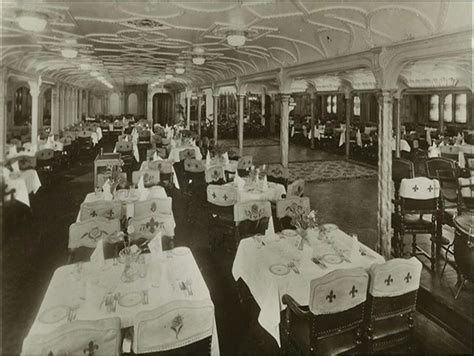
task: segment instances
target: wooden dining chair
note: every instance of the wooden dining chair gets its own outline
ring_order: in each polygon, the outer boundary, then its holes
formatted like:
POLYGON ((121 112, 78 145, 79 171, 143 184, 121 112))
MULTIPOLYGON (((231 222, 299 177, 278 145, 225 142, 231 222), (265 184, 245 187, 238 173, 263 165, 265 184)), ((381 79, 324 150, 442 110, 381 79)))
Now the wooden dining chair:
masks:
POLYGON ((138 244, 148 241, 150 241, 155 237, 157 233, 161 232, 163 240, 163 246, 169 246, 169 248, 173 248, 174 244, 175 229, 176 225, 173 215, 165 214, 160 214, 154 213, 146 216, 129 218, 128 226, 132 226, 134 231, 134 232, 128 235, 131 242, 138 244))
POLYGON ((246 155, 239 158, 238 161, 237 167, 237 171, 240 177, 244 177, 248 176, 251 168, 253 164, 253 156, 249 155, 246 155))
POLYGON ((135 355, 211 355, 212 338, 214 327, 214 306, 210 300, 175 300, 152 310, 144 311, 137 313, 134 319, 134 329, 132 345, 132 350, 135 355))
POLYGON ((36 156, 25 155, 21 155, 21 156, 16 157, 15 160, 18 161, 20 170, 23 171, 30 169, 35 169, 36 167, 36 156))
POLYGON ((155 160, 157 161, 152 161, 148 162, 148 169, 153 170, 158 170, 160 173, 160 181, 168 188, 170 188, 173 183, 173 166, 171 162, 166 160, 155 160))
POLYGON ((207 188, 208 216, 209 235, 211 238, 210 247, 213 252, 217 246, 218 238, 227 235, 232 237, 233 239, 235 226, 233 213, 234 205, 237 201, 237 193, 235 188, 229 186, 215 185, 209 184, 207 188))
POLYGON ((293 229, 296 227, 292 223, 293 214, 292 210, 298 210, 307 214, 309 214, 310 210, 310 201, 309 197, 300 197, 295 196, 282 199, 276 201, 276 208, 275 213, 277 224, 276 223, 278 231, 285 229, 293 229))
POLYGON ((283 295, 282 302, 287 306, 285 320, 281 324, 283 338, 282 343, 286 351, 290 354, 319 355, 329 355, 346 353, 355 354, 361 351, 363 332, 364 313, 366 302, 369 276, 363 268, 339 269, 326 274, 322 277, 311 280, 310 287, 309 306, 301 306, 297 301, 287 294, 283 295))
POLYGON ((171 196, 166 198, 158 198, 150 199, 143 201, 138 201, 134 203, 134 217, 139 218, 137 217, 142 217, 152 215, 173 215, 172 206, 172 200, 171 196))
POLYGON ((288 185, 287 192, 287 197, 298 196, 296 197, 301 197, 304 195, 305 183, 304 179, 298 179, 288 185))
POLYGON ((132 172, 132 184, 137 185, 141 177, 143 177, 144 186, 147 188, 160 185, 160 172, 156 170, 152 170, 149 169, 145 170, 141 170, 132 172))
POLYGON ((289 172, 288 168, 284 167, 280 164, 269 164, 266 170, 267 177, 267 181, 282 184, 286 189, 288 188, 289 172))
POLYGON ((435 157, 437 158, 429 158, 425 163, 427 177, 431 179, 437 179, 438 175, 437 171, 441 170, 442 171, 455 170, 456 168, 456 161, 450 159, 435 157))
POLYGON ((224 168, 223 166, 212 166, 205 169, 205 180, 207 184, 214 184, 221 185, 226 183, 224 168))
POLYGON ((122 354, 122 343, 121 322, 119 317, 113 317, 111 318, 87 321, 77 320, 65 323, 50 332, 39 334, 29 335, 24 340, 21 354, 25 356, 30 355, 52 356, 67 355, 121 356, 122 354))
POLYGON ((103 217, 96 217, 84 221, 73 223, 69 228, 69 244, 68 242, 69 255, 68 262, 71 263, 79 261, 88 261, 93 251, 96 247, 98 240, 102 239, 104 243, 112 244, 116 243, 115 236, 120 230, 120 220, 118 219, 110 220, 103 217))
POLYGON ((443 146, 439 146, 439 149, 441 153, 441 157, 447 159, 453 160, 454 161, 458 161, 460 148, 458 147, 460 146, 451 146, 445 145, 443 146))
POLYGON ((398 347, 403 347, 397 352, 411 353, 413 341, 414 313, 416 309, 417 295, 420 283, 422 263, 414 257, 408 259, 395 258, 382 264, 373 264, 369 271, 370 278, 365 316, 365 353, 384 353, 394 350, 398 347))
POLYGON ((84 221, 98 217, 103 217, 110 220, 115 219, 122 219, 122 205, 120 201, 113 201, 99 200, 92 202, 86 202, 81 204, 79 217, 80 221, 84 221))
POLYGON ((53 149, 43 149, 36 152, 36 169, 40 177, 40 179, 45 185, 51 182, 52 176, 54 172, 57 167, 57 162, 56 162, 53 149))
POLYGON ((418 177, 409 179, 403 179, 400 186, 400 211, 397 215, 394 223, 400 234, 400 241, 401 251, 403 251, 403 245, 404 235, 408 233, 412 235, 412 256, 417 256, 422 255, 426 257, 430 260, 432 269, 435 270, 436 259, 439 249, 437 235, 437 227, 440 211, 439 203, 440 191, 439 182, 435 179, 431 179, 424 177, 418 177), (430 253, 418 246, 417 241, 417 234, 430 234, 430 239, 431 251, 430 253))
POLYGON ((234 237, 237 248, 241 239, 258 234, 259 233, 263 234, 267 228, 269 219, 272 214, 270 201, 254 200, 235 203, 233 213, 235 225, 235 232, 234 237))

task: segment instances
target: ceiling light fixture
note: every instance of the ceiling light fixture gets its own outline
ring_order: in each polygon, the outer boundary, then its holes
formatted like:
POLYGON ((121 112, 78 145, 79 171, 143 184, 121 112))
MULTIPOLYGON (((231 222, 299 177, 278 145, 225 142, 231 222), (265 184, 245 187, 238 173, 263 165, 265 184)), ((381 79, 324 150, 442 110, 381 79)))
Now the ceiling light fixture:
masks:
POLYGON ((192 58, 192 62, 197 65, 203 65, 205 62, 205 58, 201 56, 196 56, 192 58))
POLYGON ((87 63, 81 63, 80 65, 80 69, 85 70, 90 70, 92 68, 91 64, 87 63))
POLYGON ((164 82, 165 80, 165 78, 159 78, 158 81, 160 83, 164 82))
POLYGON ((183 67, 176 67, 175 70, 176 73, 179 74, 184 74, 185 72, 185 68, 183 67))
POLYGON ((172 79, 173 77, 173 75, 171 74, 166 74, 165 77, 167 79, 172 79))
POLYGON ((244 45, 246 41, 246 37, 244 33, 242 32, 233 32, 227 35, 227 43, 231 46, 235 47, 239 47, 244 45))
POLYGON ((61 50, 61 53, 64 58, 75 58, 77 56, 78 52, 76 49, 70 48, 65 48, 61 50))
POLYGON ((21 28, 27 31, 36 32, 40 32, 44 30, 47 24, 47 20, 46 20, 45 16, 42 15, 37 13, 20 13, 20 14, 17 18, 18 23, 21 28))
POLYGON ((93 77, 97 77, 101 74, 97 71, 93 71, 89 73, 91 74, 90 75, 93 77))

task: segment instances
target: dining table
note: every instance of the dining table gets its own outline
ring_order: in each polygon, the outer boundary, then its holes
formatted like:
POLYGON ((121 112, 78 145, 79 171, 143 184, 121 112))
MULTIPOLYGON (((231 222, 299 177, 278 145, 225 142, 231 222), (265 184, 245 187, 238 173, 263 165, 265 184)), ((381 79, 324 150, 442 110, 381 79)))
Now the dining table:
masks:
POLYGON ((299 304, 304 306, 309 304, 310 289, 310 282, 314 279, 321 277, 334 270, 362 267, 367 270, 375 263, 383 263, 385 258, 360 242, 356 237, 348 235, 333 224, 325 224, 321 230, 315 230, 313 234, 308 233, 302 249, 299 248, 301 238, 296 230, 284 230, 277 234, 266 236, 258 235, 241 240, 236 253, 232 268, 232 273, 235 280, 242 279, 248 287, 260 309, 258 320, 259 324, 271 335, 280 346, 280 336, 279 332, 280 314, 286 307, 282 302, 282 297, 287 294, 294 298, 299 304))
MULTIPOLYGON (((106 259, 104 264, 98 264, 91 262, 80 262, 75 264, 62 266, 56 269, 52 277, 39 309, 23 345, 25 350, 27 341, 31 335, 45 335, 68 323, 75 321, 90 321, 116 317, 120 318, 121 329, 133 327, 135 318, 138 313, 155 310, 173 303, 179 305, 181 301, 205 301, 212 302, 208 288, 204 280, 194 257, 190 249, 186 247, 178 247, 163 253, 163 257, 149 254, 143 254, 143 263, 138 268, 138 273, 132 281, 123 279, 125 266, 120 259, 106 259)), ((212 331, 211 355, 219 355, 219 347, 217 329, 214 316, 212 331)))
POLYGON ((224 186, 235 188, 236 192, 237 201, 241 202, 253 200, 266 200, 274 202, 283 198, 286 194, 286 190, 284 185, 277 183, 271 182, 267 182, 267 187, 264 187, 262 179, 258 182, 254 182, 249 178, 242 178, 245 183, 242 188, 238 189, 238 184, 234 181, 224 184, 224 186))
MULTIPOLYGON (((4 177, 7 190, 14 189, 13 199, 30 207, 30 203, 29 194, 35 194, 39 189, 42 185, 37 172, 34 168, 22 171, 16 172, 8 172, 4 173, 3 177, 4 177)), ((11 199, 7 195, 6 200, 11 199)))

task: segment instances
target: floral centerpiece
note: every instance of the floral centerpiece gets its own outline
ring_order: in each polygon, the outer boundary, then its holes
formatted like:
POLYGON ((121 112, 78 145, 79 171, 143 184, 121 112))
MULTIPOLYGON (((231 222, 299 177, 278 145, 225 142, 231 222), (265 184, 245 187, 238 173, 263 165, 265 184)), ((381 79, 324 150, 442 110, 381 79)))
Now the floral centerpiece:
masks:
POLYGON ((124 163, 121 159, 119 164, 110 164, 106 166, 106 171, 104 174, 105 178, 109 180, 110 186, 111 191, 109 192, 113 194, 119 186, 122 187, 126 185, 126 180, 122 175, 122 167, 124 163))
POLYGON ((308 230, 314 230, 319 229, 320 224, 318 215, 317 211, 312 210, 308 213, 306 209, 302 206, 297 204, 292 204, 287 209, 291 218, 292 225, 296 227, 298 233, 301 237, 301 240, 298 246, 299 249, 303 249, 304 242, 309 243, 307 236, 308 230))
POLYGON ((132 226, 127 227, 127 233, 119 233, 123 242, 123 247, 120 251, 118 255, 118 260, 124 264, 124 269, 121 277, 122 281, 127 282, 131 282, 137 279, 138 275, 138 272, 136 264, 141 253, 141 249, 135 245, 131 245, 128 235, 134 232, 132 226))
POLYGON ((249 181, 253 184, 257 184, 260 182, 259 181, 263 180, 266 175, 266 165, 264 164, 265 165, 254 167, 256 166, 252 166, 249 173, 249 181))

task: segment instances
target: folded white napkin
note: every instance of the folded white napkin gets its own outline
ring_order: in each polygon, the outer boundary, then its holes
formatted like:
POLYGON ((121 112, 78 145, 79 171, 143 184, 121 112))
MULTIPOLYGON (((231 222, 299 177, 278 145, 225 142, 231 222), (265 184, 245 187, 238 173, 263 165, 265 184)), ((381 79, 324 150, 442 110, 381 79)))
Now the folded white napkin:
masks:
POLYGON ((175 140, 171 140, 170 144, 172 148, 175 148, 176 146, 176 141, 175 140))
POLYGON ((10 147, 8 153, 8 157, 13 157, 17 155, 18 154, 16 145, 14 145, 10 147))
POLYGON ((109 179, 107 179, 107 180, 102 187, 104 195, 104 200, 108 200, 109 201, 113 199, 113 197, 111 191, 111 185, 109 181, 109 179))
POLYGON ((137 187, 139 194, 139 200, 142 201, 146 200, 148 195, 148 192, 144 184, 144 180, 143 176, 141 176, 138 182, 137 187))
POLYGON ((211 152, 207 151, 206 158, 206 164, 208 167, 211 163, 211 160, 210 153, 211 152))
POLYGON ((270 216, 267 229, 266 228, 265 235, 265 239, 269 241, 275 240, 277 239, 277 235, 275 234, 273 218, 274 217, 270 216))
POLYGON ((263 191, 267 191, 268 189, 268 185, 267 176, 265 175, 262 182, 262 189, 263 191))
POLYGON ((353 241, 352 242, 351 253, 349 258, 351 261, 355 261, 356 259, 360 257, 359 246, 359 244, 357 236, 353 235, 355 236, 352 236, 353 241))
POLYGON ((229 157, 227 152, 226 152, 222 155, 224 159, 224 164, 228 164, 229 162, 229 157))
POLYGON ((236 174, 234 176, 234 181, 236 185, 238 190, 242 190, 245 184, 245 182, 238 174, 236 170, 236 174))
POLYGON ((102 267, 105 263, 105 261, 103 249, 103 241, 101 238, 97 243, 96 247, 90 258, 91 263, 97 267, 102 267))
POLYGON ((149 249, 152 256, 152 257, 157 258, 161 258, 163 255, 162 240, 162 236, 161 232, 158 232, 155 236, 148 244, 149 249))
POLYGON ((19 163, 20 162, 16 161, 12 163, 11 166, 13 170, 13 172, 17 172, 18 173, 20 172, 19 163))

